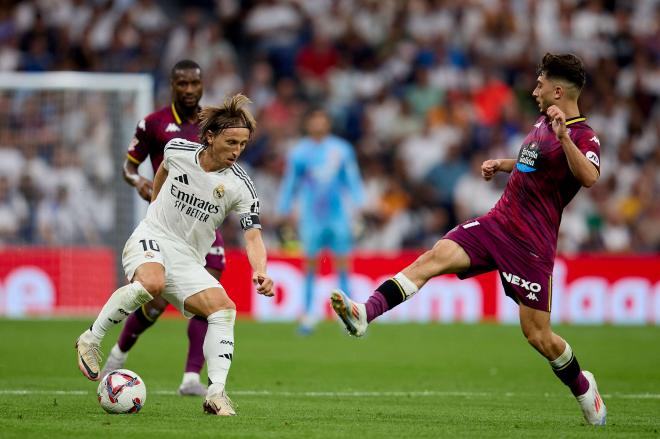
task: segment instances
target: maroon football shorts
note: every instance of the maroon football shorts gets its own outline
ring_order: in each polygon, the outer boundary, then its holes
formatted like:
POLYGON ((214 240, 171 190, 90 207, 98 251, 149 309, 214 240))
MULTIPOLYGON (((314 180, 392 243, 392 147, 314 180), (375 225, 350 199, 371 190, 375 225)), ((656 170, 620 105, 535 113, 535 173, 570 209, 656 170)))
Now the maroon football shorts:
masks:
POLYGON ((449 239, 460 245, 470 258, 470 267, 465 271, 457 274, 460 280, 498 269, 502 284, 507 295, 517 302, 538 310, 550 312, 552 295, 552 273, 554 261, 544 261, 531 249, 525 247, 523 243, 509 235, 505 230, 492 216, 486 215, 459 225, 446 234, 443 239, 449 239))

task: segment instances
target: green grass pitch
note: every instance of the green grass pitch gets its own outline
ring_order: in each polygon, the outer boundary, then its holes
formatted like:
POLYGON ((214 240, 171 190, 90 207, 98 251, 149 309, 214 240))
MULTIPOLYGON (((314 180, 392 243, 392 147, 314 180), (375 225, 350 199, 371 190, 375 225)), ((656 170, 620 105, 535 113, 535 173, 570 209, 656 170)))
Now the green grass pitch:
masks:
MULTIPOLYGON (((106 415, 95 400, 96 384, 86 380, 77 369, 73 344, 78 334, 89 324, 89 320, 0 320, 0 438, 135 438, 196 437, 249 438, 352 438, 525 437, 544 438, 573 437, 658 437, 660 433, 660 327, 563 326, 555 329, 571 343, 583 367, 594 372, 608 408, 608 425, 602 429, 584 425, 577 404, 565 387, 554 377, 547 363, 524 341, 517 327, 496 325, 374 324, 364 339, 349 339, 335 323, 324 323, 312 337, 298 337, 293 324, 266 324, 238 320, 236 328, 236 350, 227 390, 238 405, 238 416, 230 419, 203 415, 199 398, 181 398, 174 393, 180 381, 186 348, 185 321, 165 318, 144 335, 131 353, 126 367, 139 373, 146 382, 148 394, 144 409, 137 415, 106 415)), ((107 353, 119 333, 113 330, 103 346, 107 353)))

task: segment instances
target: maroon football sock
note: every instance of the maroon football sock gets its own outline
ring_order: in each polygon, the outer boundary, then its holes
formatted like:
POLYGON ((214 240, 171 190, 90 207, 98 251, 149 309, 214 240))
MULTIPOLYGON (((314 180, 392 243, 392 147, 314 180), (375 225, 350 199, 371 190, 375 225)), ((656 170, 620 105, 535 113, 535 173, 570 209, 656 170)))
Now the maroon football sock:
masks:
POLYGON ((139 336, 155 322, 155 319, 151 319, 144 314, 143 307, 140 307, 127 318, 117 343, 122 352, 128 352, 136 342, 139 336))
POLYGON ((369 298, 365 304, 366 311, 367 315, 367 321, 368 323, 384 313, 389 309, 388 303, 384 295, 380 291, 375 291, 369 298))
POLYGON ((203 351, 203 345, 208 325, 207 321, 204 317, 195 316, 189 320, 188 329, 188 335, 189 343, 188 354, 186 363, 185 372, 189 372, 200 373, 205 361, 203 351))
POLYGON ((582 395, 588 391, 589 387, 589 383, 587 379, 581 371, 573 382, 569 384, 569 387, 574 396, 582 395))
POLYGON ((588 381, 581 371, 580 366, 575 355, 572 355, 569 361, 564 365, 559 368, 553 368, 555 375, 570 389, 574 396, 578 396, 584 394, 589 388, 589 383, 588 381))

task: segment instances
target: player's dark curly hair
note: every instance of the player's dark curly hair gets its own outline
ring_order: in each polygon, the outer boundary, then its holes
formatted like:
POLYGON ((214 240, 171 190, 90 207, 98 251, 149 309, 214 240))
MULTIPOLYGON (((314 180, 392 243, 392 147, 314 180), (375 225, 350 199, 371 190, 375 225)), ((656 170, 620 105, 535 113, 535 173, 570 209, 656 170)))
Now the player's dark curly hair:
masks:
POLYGON ((575 86, 578 92, 583 88, 586 82, 586 75, 583 63, 578 57, 572 54, 558 54, 546 53, 543 58, 537 72, 539 75, 543 74, 550 79, 559 79, 564 80, 575 86))
POLYGON ((256 127, 256 122, 251 112, 244 107, 252 101, 243 94, 237 94, 226 99, 221 107, 213 107, 209 106, 202 109, 199 114, 200 138, 203 144, 207 145, 207 139, 206 134, 210 132, 215 134, 219 134, 224 130, 230 128, 248 128, 251 137, 256 127))

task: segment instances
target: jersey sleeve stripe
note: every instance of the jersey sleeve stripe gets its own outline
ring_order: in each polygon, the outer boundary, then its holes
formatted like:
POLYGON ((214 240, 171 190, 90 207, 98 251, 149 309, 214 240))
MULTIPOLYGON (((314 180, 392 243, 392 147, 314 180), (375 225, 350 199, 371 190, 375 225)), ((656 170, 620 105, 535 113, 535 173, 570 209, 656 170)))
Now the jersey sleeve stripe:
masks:
POLYGON ((199 148, 200 144, 192 142, 189 142, 183 139, 177 139, 179 138, 171 140, 166 146, 165 149, 169 149, 170 147, 175 146, 180 147, 180 149, 184 149, 195 150, 199 148))
POLYGON ((235 165, 230 168, 234 174, 238 177, 245 183, 254 199, 258 198, 256 192, 252 183, 247 176, 247 175, 242 174, 235 168, 237 168, 235 165))
POLYGON ((194 149, 178 147, 169 147, 165 149, 168 150, 179 150, 192 152, 196 150, 194 149))
POLYGON ((240 174, 244 177, 251 188, 251 192, 253 192, 255 198, 257 198, 256 190, 254 185, 251 179, 248 175, 246 171, 238 164, 236 163, 234 166, 240 174))
POLYGON ((127 153, 126 156, 127 159, 131 162, 138 165, 142 163, 142 162, 135 158, 129 153, 127 153))

